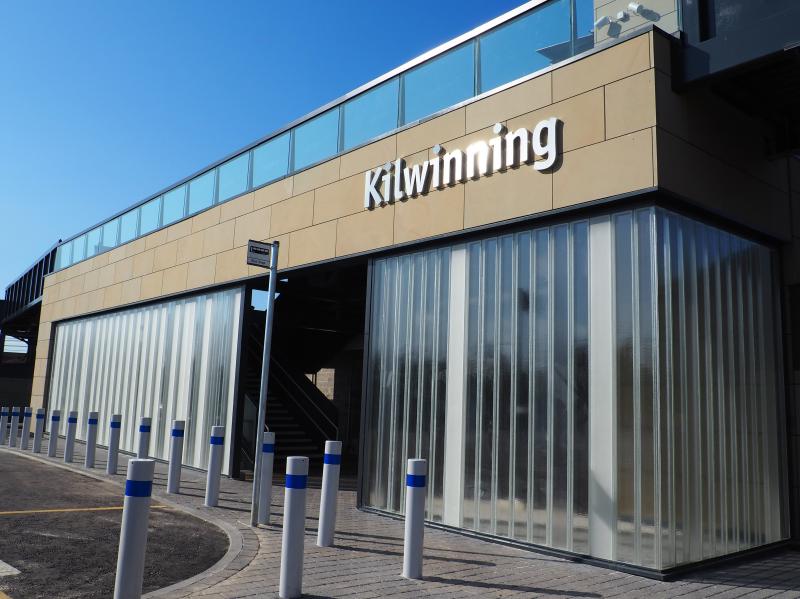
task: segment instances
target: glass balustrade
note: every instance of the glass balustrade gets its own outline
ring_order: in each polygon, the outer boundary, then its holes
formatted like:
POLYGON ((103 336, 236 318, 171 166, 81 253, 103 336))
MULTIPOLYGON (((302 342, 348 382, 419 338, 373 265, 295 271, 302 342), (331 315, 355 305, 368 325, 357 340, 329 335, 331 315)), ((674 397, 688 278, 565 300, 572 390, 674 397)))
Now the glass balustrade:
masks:
MULTIPOLYGON (((622 27, 615 23, 594 27, 607 7, 595 7, 593 0, 550 0, 531 4, 529 9, 490 28, 481 28, 471 39, 437 54, 317 115, 311 117, 182 184, 134 208, 109 227, 104 223, 88 234, 63 243, 58 249, 57 268, 61 269, 211 207, 332 158, 341 153, 439 113, 474 97, 592 49, 596 43, 634 30, 650 21, 637 17, 628 19, 622 27)), ((664 16, 677 15, 675 0, 665 0, 664 16)))

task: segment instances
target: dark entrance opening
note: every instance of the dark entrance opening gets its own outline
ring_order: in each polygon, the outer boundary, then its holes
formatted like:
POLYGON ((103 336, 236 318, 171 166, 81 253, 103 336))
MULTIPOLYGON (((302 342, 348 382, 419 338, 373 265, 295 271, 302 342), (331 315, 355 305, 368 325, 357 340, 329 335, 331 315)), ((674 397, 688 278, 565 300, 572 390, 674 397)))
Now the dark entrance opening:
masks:
MULTIPOLYGON (((284 472, 286 456, 300 455, 309 457, 311 473, 320 473, 325 440, 336 439, 343 441, 342 474, 355 476, 357 470, 367 273, 367 261, 321 266, 281 274, 277 284, 269 386, 265 426, 276 434, 276 457, 274 473, 284 472)), ((247 288, 241 346, 239 379, 235 418, 237 433, 234 438, 233 476, 248 479, 252 477, 266 305, 266 280, 260 280, 247 288)))

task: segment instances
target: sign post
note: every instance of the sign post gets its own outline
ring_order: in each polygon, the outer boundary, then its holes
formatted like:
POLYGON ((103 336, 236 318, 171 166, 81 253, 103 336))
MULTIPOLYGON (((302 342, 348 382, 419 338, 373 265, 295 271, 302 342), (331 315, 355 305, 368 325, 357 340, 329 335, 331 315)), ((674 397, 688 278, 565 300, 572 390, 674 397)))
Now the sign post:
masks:
POLYGON ((263 243, 250 240, 248 244, 247 261, 248 265, 263 267, 268 267, 269 275, 263 350, 258 414, 256 426, 254 451, 255 461, 253 477, 251 512, 251 526, 257 526, 258 520, 260 482, 263 456, 261 449, 262 434, 265 424, 265 415, 269 375, 270 356, 275 293, 276 289, 279 242, 263 243))

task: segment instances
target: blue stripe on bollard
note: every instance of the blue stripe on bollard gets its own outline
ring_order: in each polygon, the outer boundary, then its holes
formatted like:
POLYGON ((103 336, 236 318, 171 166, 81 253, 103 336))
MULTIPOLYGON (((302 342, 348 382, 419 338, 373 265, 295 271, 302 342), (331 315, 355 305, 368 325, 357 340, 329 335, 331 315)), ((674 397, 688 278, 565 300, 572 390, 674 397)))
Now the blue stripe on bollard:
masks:
POLYGON ((18 416, 20 415, 20 411, 18 410, 13 410, 12 416, 18 416))
POLYGON ((140 481, 126 480, 125 491, 125 496, 136 497, 150 497, 152 490, 152 482, 148 481, 140 481))
POLYGON ((89 420, 88 418, 88 424, 91 425, 97 425, 98 423, 98 419, 94 418, 90 418, 89 420))
POLYGON ((78 419, 76 418, 78 417, 68 417, 68 423, 73 424, 77 424, 78 419))
POLYGON ((292 489, 305 489, 307 486, 307 475, 297 475, 287 474, 285 478, 285 487, 292 489))
POLYGON ((337 454, 329 454, 325 453, 323 458, 324 464, 339 465, 341 464, 341 455, 337 454))
POLYGON ((407 474, 406 479, 406 485, 409 487, 426 487, 426 475, 415 475, 407 474))
POLYGON ((265 453, 274 453, 274 444, 273 444, 266 443, 262 444, 262 452, 265 453))
POLYGON ((140 433, 149 433, 151 428, 150 426, 144 425, 140 425, 139 430, 140 433))
POLYGON ((172 429, 171 434, 172 437, 184 437, 184 430, 178 429, 172 429))
POLYGON ((6 417, 10 414, 6 411, 0 411, 0 417, 6 417))
POLYGON ((27 409, 24 411, 24 415, 26 416, 30 416, 32 413, 33 412, 29 409, 27 409))
POLYGON ((45 419, 45 415, 43 414, 36 414, 36 419, 39 420, 43 420, 45 419))
POLYGON ((60 416, 54 415, 51 417, 51 421, 56 422, 60 421, 60 416))
POLYGON ((121 422, 119 421, 111 421, 110 424, 110 428, 115 429, 120 429, 121 427, 121 422))
POLYGON ((223 445, 224 443, 224 437, 217 437, 214 436, 210 437, 210 444, 213 445, 223 445))

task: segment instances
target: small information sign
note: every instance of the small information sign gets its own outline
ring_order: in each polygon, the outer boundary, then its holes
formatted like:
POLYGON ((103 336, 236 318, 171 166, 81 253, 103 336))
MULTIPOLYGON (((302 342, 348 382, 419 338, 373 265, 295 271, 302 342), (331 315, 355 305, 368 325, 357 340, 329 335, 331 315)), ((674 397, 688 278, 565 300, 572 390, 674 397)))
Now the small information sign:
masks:
POLYGON ((270 257, 272 246, 268 243, 264 243, 252 240, 249 240, 248 244, 247 259, 247 264, 253 266, 268 268, 270 267, 270 257))

